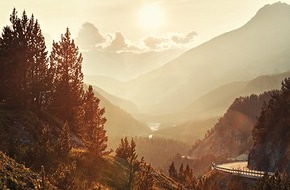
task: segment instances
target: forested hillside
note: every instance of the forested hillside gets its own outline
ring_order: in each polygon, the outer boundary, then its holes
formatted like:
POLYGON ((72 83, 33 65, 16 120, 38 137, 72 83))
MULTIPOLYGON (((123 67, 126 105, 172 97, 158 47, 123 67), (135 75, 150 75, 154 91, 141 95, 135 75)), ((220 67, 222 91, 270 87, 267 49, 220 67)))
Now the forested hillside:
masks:
MULTIPOLYGON (((255 124, 256 120, 260 113, 262 107, 265 103, 269 101, 272 92, 268 92, 258 95, 253 95, 245 97, 236 98, 236 99, 228 109, 226 113, 219 120, 212 129, 208 130, 203 139, 196 141, 188 153, 188 155, 184 157, 181 155, 177 155, 172 159, 178 167, 182 163, 190 165, 195 175, 199 175, 209 170, 210 163, 213 161, 223 161, 229 158, 233 158, 237 157, 242 154, 247 154, 252 146, 251 132, 255 124)), ((171 163, 167 163, 168 166, 171 163)))
POLYGON ((249 167, 255 169, 274 172, 277 170, 280 172, 285 172, 289 174, 290 170, 289 161, 289 137, 290 133, 289 131, 290 95, 290 78, 286 78, 282 84, 281 90, 274 93, 271 99, 268 104, 264 105, 260 116, 258 119, 258 121, 253 130, 253 135, 254 145, 250 152, 249 157, 249 167))
POLYGON ((52 51, 48 54, 38 20, 32 16, 28 17, 25 10, 19 18, 15 8, 10 16, 10 25, 5 27, 0 37, 0 97, 0 150, 31 169, 26 169, 0 152, 0 174, 1 188, 20 189, 47 189, 49 183, 59 189, 130 189, 134 188, 149 189, 177 189, 178 184, 171 179, 154 169, 136 154, 135 143, 133 138, 130 145, 128 143, 124 145, 122 140, 115 156, 111 156, 112 151, 108 147, 108 137, 106 129, 107 118, 120 117, 111 123, 121 128, 131 127, 120 135, 125 135, 129 131, 136 135, 136 131, 131 130, 134 124, 123 126, 122 119, 133 120, 138 128, 138 123, 128 114, 108 102, 104 102, 108 107, 108 117, 105 117, 106 112, 92 86, 85 89, 83 83, 82 63, 83 58, 72 38, 68 27, 59 42, 53 41, 52 51), (40 173, 40 177, 35 173, 40 173))

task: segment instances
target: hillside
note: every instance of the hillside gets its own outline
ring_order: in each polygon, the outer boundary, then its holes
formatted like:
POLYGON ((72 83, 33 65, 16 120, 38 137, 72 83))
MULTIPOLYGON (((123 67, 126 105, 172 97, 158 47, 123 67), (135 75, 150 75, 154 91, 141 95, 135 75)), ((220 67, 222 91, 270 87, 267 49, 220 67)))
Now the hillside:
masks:
POLYGON ((208 130, 216 123, 218 118, 211 118, 209 119, 201 120, 197 120, 189 122, 187 122, 183 124, 176 124, 176 126, 173 126, 162 128, 154 133, 154 136, 162 138, 174 139, 183 142, 190 144, 193 144, 197 139, 201 139, 207 131, 208 130))
POLYGON ((125 86, 115 86, 115 92, 114 93, 131 100, 143 111, 149 113, 171 113, 182 109, 191 103, 195 99, 208 92, 214 88, 230 82, 249 80, 255 77, 276 72, 284 72, 289 70, 290 50, 290 36, 289 38, 290 26, 289 22, 290 14, 290 6, 283 3, 277 3, 261 8, 255 16, 246 24, 240 28, 217 37, 197 47, 192 49, 160 68, 145 74, 133 80, 126 82, 125 86))
POLYGON ((134 138, 134 139, 136 143, 136 151, 140 158, 141 157, 142 157, 155 168, 158 169, 162 168, 164 165, 164 161, 166 161, 170 158, 174 157, 177 153, 184 155, 185 155, 190 147, 190 145, 177 140, 168 139, 155 137, 150 138, 142 137, 144 138, 138 137, 140 138, 134 138))
POLYGON ((187 107, 181 114, 193 119, 194 117, 199 118, 199 117, 203 118, 207 118, 210 116, 218 116, 222 115, 235 99, 236 97, 243 96, 248 96, 252 94, 259 94, 268 91, 279 89, 281 88, 281 81, 286 78, 290 76, 290 71, 272 75, 265 75, 259 76, 253 79, 248 81, 244 81, 228 83, 217 88, 207 93, 199 98, 187 107))
POLYGON ((107 92, 100 88, 99 87, 93 86, 93 87, 98 93, 104 97, 114 105, 119 107, 125 111, 131 114, 135 114, 139 112, 139 111, 136 105, 132 102, 128 100, 124 99, 121 98, 113 95, 107 92))
POLYGON ((208 154, 213 154, 215 157, 227 159, 227 158, 236 157, 245 152, 248 151, 252 143, 251 138, 251 132, 256 121, 256 117, 259 116, 262 107, 265 101, 266 103, 270 98, 270 93, 265 93, 258 96, 256 95, 252 95, 248 97, 241 97, 236 99, 226 112, 223 117, 221 117, 214 127, 210 130, 209 130, 204 139, 197 143, 192 149, 188 155, 193 158, 198 158, 204 156, 208 154))
POLYGON ((253 130, 253 138, 254 144, 249 154, 248 164, 250 168, 259 170, 268 171, 274 172, 278 170, 280 172, 290 173, 289 156, 290 143, 289 138, 290 132, 289 128, 290 98, 290 78, 288 78, 283 81, 282 87, 280 91, 275 93, 267 105, 264 106, 258 121, 253 130))
POLYGON ((203 181, 203 190, 213 190, 211 189, 220 190, 233 190, 231 189, 240 190, 251 190, 256 189, 256 181, 254 180, 243 178, 239 176, 236 176, 222 172, 218 171, 212 171, 203 176, 204 180, 203 181))
POLYGON ((187 155, 178 154, 173 157, 168 159, 166 163, 163 164, 163 169, 167 169, 173 160, 177 166, 183 164, 188 164, 193 170, 194 175, 197 176, 201 175, 209 171, 211 162, 216 161, 223 161, 230 158, 235 158, 243 154, 247 154, 252 144, 251 133, 252 130, 256 121, 257 116, 259 115, 264 102, 267 102, 270 98, 270 93, 269 92, 259 95, 252 95, 250 96, 237 98, 228 109, 224 116, 220 118, 213 128, 209 129, 201 140, 196 140, 191 149, 187 153, 187 155))
MULTIPOLYGON (((18 163, 14 160, 10 158, 1 151, 0 152, 0 188, 3 189, 37 189, 41 187, 42 179, 40 175, 32 171, 28 168, 27 168, 23 165, 18 163)), ((46 183, 46 187, 49 187, 49 189, 57 189, 48 183, 46 183)))
POLYGON ((112 104, 109 100, 96 90, 94 90, 95 95, 100 99, 100 105, 101 107, 105 107, 106 113, 105 111, 105 116, 107 120, 106 125, 107 135, 113 139, 114 137, 118 137, 118 143, 120 139, 120 138, 124 136, 147 136, 150 134, 150 130, 146 125, 141 123, 138 121, 131 115, 118 106, 112 104))
POLYGON ((196 140, 202 138, 208 129, 209 130, 215 124, 218 118, 225 113, 227 109, 232 103, 236 97, 243 96, 248 96, 252 94, 258 94, 267 91, 275 90, 281 88, 281 81, 285 78, 290 76, 290 72, 287 72, 279 74, 271 75, 266 75, 260 76, 252 80, 245 82, 235 82, 223 85, 213 90, 199 98, 190 105, 184 110, 178 113, 172 114, 165 116, 160 116, 155 118, 161 122, 160 128, 161 129, 155 132, 156 136, 168 138, 172 138, 192 143, 196 140))
MULTIPOLYGON (((39 185, 40 181, 39 175, 31 171, 39 171, 43 163, 47 169, 47 174, 51 177, 57 168, 60 159, 57 150, 57 141, 60 131, 60 123, 48 114, 40 113, 37 114, 27 110, 17 110, 5 108, 1 108, 0 113, 0 150, 16 158, 18 162, 24 163, 29 169, 9 158, 0 151, 0 173, 5 174, 0 176, 0 188, 3 183, 12 189, 29 189, 39 185), (49 129, 45 127, 50 126, 49 129)), ((122 189, 127 179, 128 171, 128 165, 121 160, 113 156, 106 156, 101 159, 92 158, 86 154, 84 150, 78 148, 71 151, 71 159, 76 160, 76 178, 80 189, 85 188, 89 180, 97 182, 97 185, 103 188, 114 189, 122 189)), ((156 189, 164 190, 171 189, 177 189, 177 184, 165 175, 159 172, 154 170, 155 185, 156 189)), ((70 133, 72 145, 79 147, 79 139, 72 133, 70 133)))

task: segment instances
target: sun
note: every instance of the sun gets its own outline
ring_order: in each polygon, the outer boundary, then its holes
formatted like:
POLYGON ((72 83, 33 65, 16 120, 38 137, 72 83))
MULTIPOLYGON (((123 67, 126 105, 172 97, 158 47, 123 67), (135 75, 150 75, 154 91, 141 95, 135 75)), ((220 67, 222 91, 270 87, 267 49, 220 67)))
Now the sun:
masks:
POLYGON ((146 30, 155 30, 160 28, 165 22, 165 14, 160 5, 155 3, 156 4, 148 4, 142 7, 138 14, 138 22, 139 26, 146 30))

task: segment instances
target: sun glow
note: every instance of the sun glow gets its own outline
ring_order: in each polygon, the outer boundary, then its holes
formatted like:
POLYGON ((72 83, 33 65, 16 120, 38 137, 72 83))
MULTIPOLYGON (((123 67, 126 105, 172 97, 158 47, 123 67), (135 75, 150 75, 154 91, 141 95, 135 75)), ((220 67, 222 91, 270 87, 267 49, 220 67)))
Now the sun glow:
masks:
POLYGON ((160 5, 155 3, 156 4, 149 4, 144 6, 139 12, 138 18, 138 22, 141 27, 146 30, 155 30, 160 28, 165 22, 165 14, 160 5))

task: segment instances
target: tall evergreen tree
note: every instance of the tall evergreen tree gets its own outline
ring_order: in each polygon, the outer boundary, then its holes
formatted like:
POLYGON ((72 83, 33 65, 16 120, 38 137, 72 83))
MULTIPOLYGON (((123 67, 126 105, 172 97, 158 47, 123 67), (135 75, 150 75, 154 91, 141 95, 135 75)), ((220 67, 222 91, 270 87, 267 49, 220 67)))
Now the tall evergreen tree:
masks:
POLYGON ((182 163, 179 169, 178 176, 178 178, 180 183, 184 183, 185 181, 184 168, 183 163, 182 163))
POLYGON ((122 138, 118 148, 117 148, 115 152, 116 152, 116 157, 122 158, 123 159, 127 161, 128 161, 129 157, 129 151, 130 147, 129 142, 127 137, 123 138, 125 139, 122 138))
POLYGON ((78 131, 81 124, 81 118, 83 113, 82 108, 83 86, 83 74, 81 69, 82 67, 82 56, 79 52, 77 47, 72 39, 68 27, 66 32, 61 38, 60 42, 53 42, 53 46, 52 51, 50 57, 50 69, 49 74, 52 80, 53 85, 52 94, 52 98, 49 110, 63 122, 67 121, 69 125, 73 131, 78 131))
POLYGON ((153 190, 154 185, 154 181, 153 170, 151 166, 151 165, 146 164, 146 161, 145 163, 144 158, 142 158, 139 164, 139 170, 136 177, 136 189, 139 190, 153 190))
POLYGON ((175 167, 174 161, 173 160, 169 168, 169 175, 172 179, 177 180, 178 180, 177 171, 175 167))
POLYGON ((129 156, 128 160, 129 164, 129 174, 128 185, 128 189, 131 190, 133 187, 134 182, 134 178, 138 168, 138 164, 137 159, 138 156, 136 152, 136 144, 134 140, 132 138, 131 141, 129 151, 129 156))
POLYGON ((61 130, 61 132, 58 139, 58 152, 61 157, 62 158, 66 159, 67 158, 72 147, 70 137, 70 130, 68 125, 67 122, 63 125, 63 126, 61 130))
POLYGON ((106 151, 108 138, 106 135, 106 131, 104 128, 105 122, 106 124, 106 119, 104 116, 105 112, 105 108, 100 109, 99 104, 100 100, 94 96, 94 94, 92 86, 89 86, 89 87, 84 96, 83 108, 84 112, 83 125, 81 132, 84 143, 91 153, 92 153, 96 156, 101 156, 109 153, 110 152, 106 151))
POLYGON ((0 100, 15 106, 29 107, 35 109, 41 109, 43 105, 43 95, 46 90, 45 79, 48 66, 47 57, 46 59, 47 54, 43 36, 37 20, 35 22, 33 14, 29 20, 24 10, 21 18, 18 17, 16 9, 14 9, 10 17, 11 26, 4 27, 0 41, 0 88, 5 90, 0 91, 0 100))
POLYGON ((134 140, 132 138, 130 145, 126 136, 123 140, 123 138, 121 139, 121 143, 117 149, 116 150, 116 157, 122 158, 123 159, 128 163, 129 171, 128 178, 127 189, 131 190, 133 188, 134 180, 135 175, 138 169, 138 163, 137 158, 138 156, 136 152, 136 144, 134 140))

